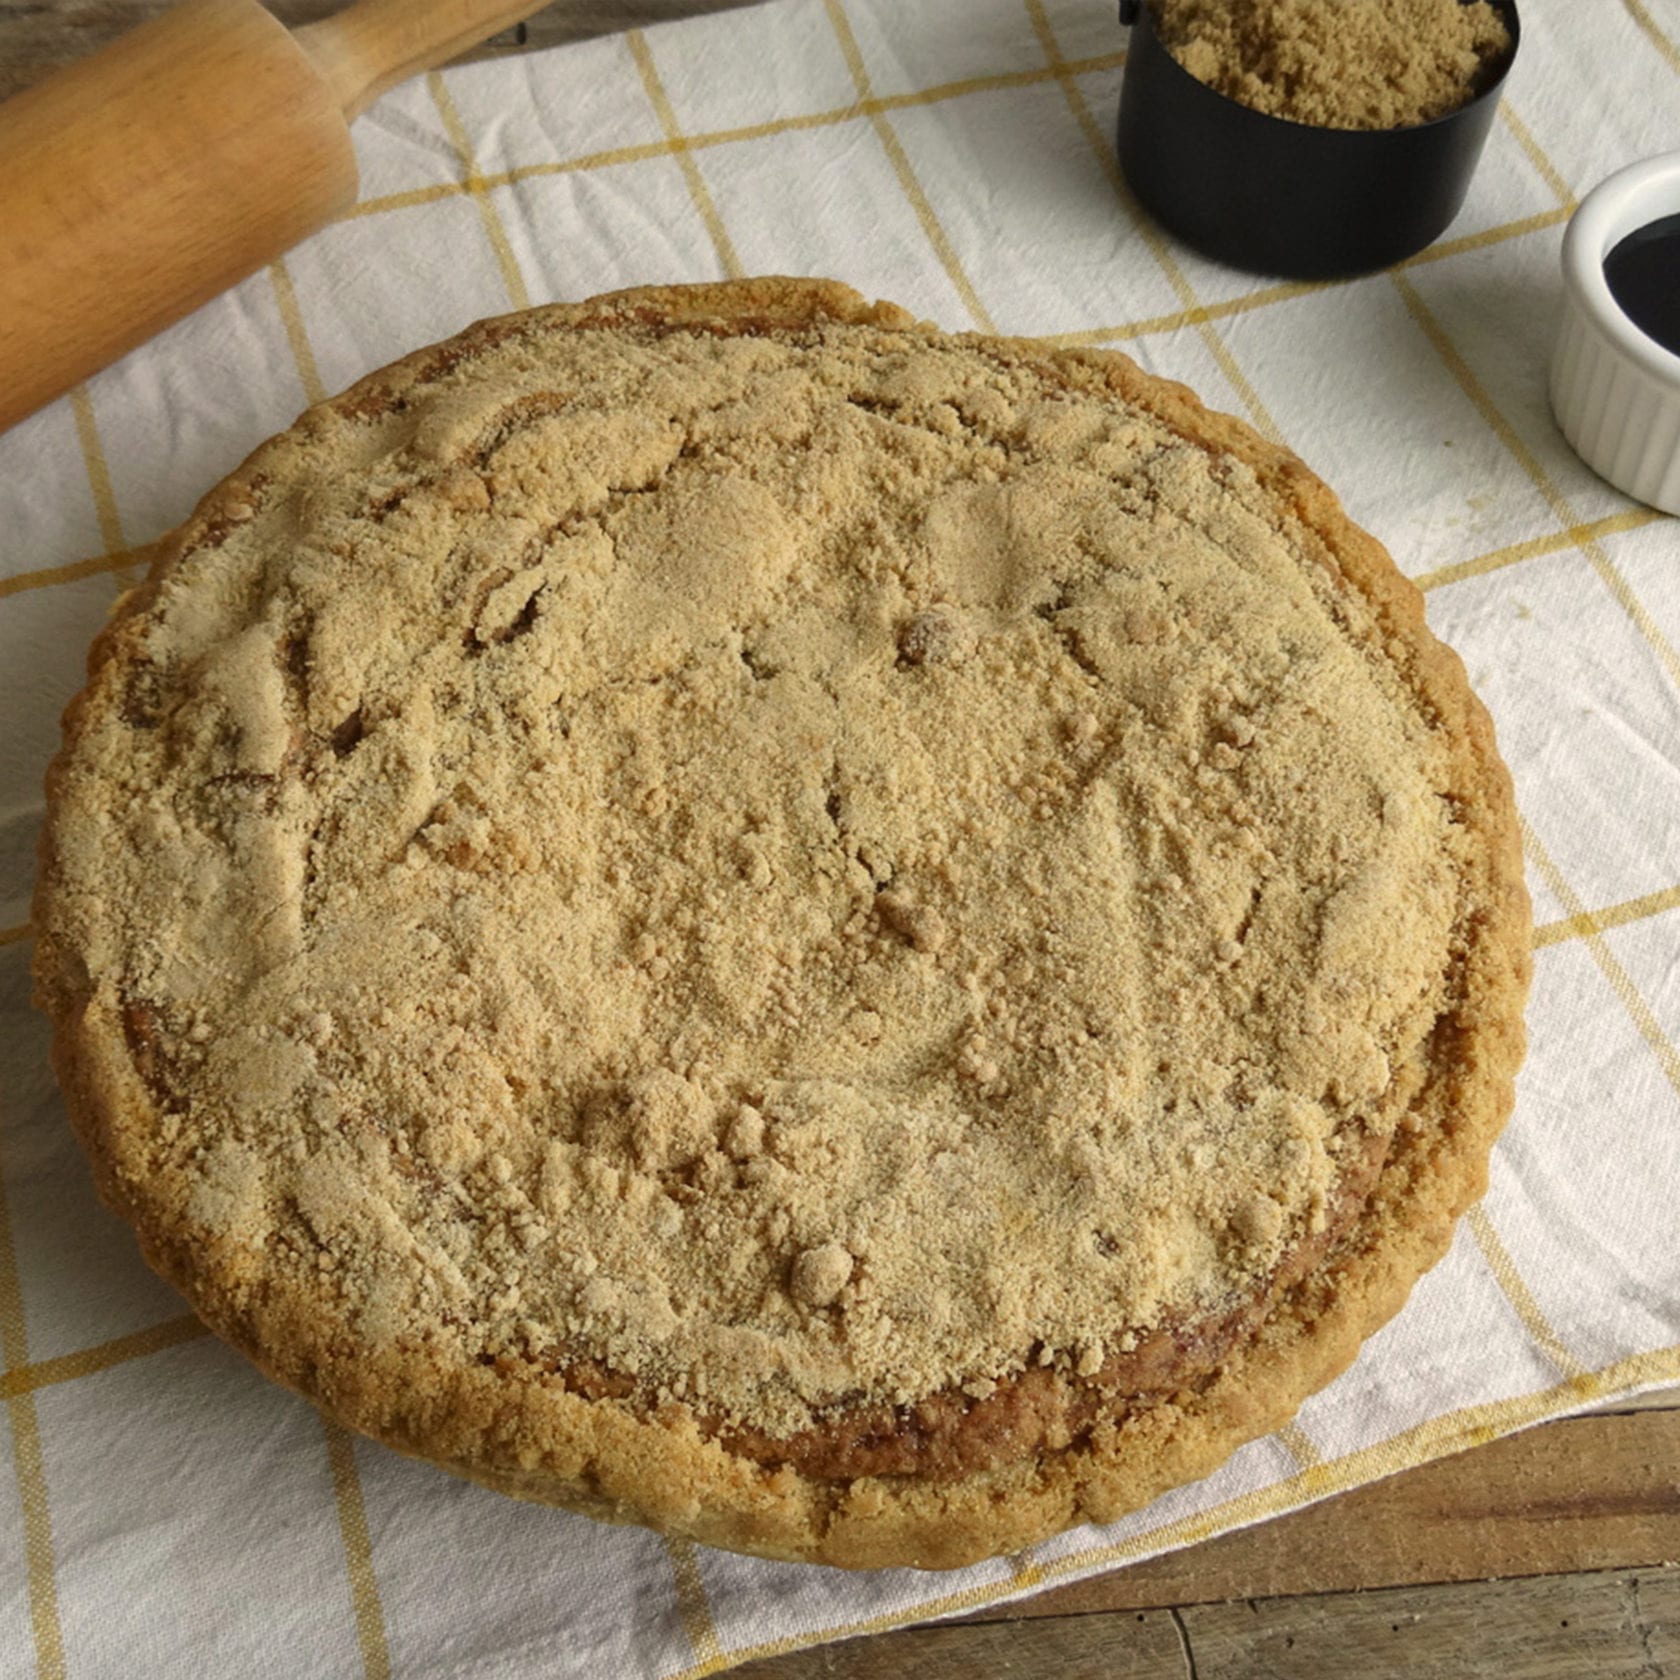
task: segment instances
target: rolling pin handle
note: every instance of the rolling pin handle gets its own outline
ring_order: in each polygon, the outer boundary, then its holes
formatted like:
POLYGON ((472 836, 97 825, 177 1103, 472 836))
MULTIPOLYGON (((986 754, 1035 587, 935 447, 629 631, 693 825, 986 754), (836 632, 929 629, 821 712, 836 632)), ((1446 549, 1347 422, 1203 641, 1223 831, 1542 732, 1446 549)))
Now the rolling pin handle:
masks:
POLYGON ((327 84, 347 120, 352 119, 393 86, 419 72, 443 62, 540 9, 541 0, 410 0, 360 0, 345 10, 297 30, 294 36, 327 84))

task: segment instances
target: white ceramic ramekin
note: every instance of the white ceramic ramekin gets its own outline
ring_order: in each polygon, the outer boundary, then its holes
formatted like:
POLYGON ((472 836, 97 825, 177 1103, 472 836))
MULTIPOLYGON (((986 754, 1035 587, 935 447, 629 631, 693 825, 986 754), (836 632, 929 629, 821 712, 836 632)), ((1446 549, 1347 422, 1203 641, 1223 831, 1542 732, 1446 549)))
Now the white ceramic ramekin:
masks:
POLYGON ((1623 237, 1657 219, 1680 213, 1680 155, 1680 151, 1637 163, 1606 179, 1584 199, 1568 226, 1562 248, 1565 312, 1551 368, 1552 409, 1566 438, 1592 469, 1629 495, 1669 513, 1680 513, 1680 359, 1637 328, 1614 300, 1605 277, 1603 260, 1623 237))

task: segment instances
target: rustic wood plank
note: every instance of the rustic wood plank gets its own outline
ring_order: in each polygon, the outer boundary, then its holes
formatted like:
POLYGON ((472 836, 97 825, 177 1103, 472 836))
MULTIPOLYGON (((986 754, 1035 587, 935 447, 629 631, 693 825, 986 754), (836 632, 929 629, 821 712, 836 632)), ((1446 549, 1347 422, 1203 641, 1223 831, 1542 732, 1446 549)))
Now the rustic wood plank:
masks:
POLYGON ((1643 1412, 1563 1420, 1389 1478, 1267 1523, 977 1615, 972 1620, 1132 1610, 1304 1593, 1651 1566, 1680 1560, 1680 1411, 1643 1412))
POLYGON ((741 1680, 944 1680, 987 1680, 993 1676, 1024 1680, 1186 1680, 1181 1630, 1172 1611, 1154 1611, 1122 1616, 1067 1617, 1034 1623, 936 1625, 862 1638, 753 1662, 728 1671, 741 1680))
POLYGON ((1187 1674, 1182 1649, 1160 1650, 1163 1630, 1192 1640, 1198 1676, 1330 1677, 1428 1673, 1432 1680, 1485 1674, 1489 1650, 1500 1651, 1496 1672, 1523 1680, 1650 1674, 1620 1580, 1639 1579, 1651 1623, 1680 1638, 1671 1600, 1680 1576, 1680 1413, 1670 1407, 1564 1420, 1368 1486, 1288 1517, 935 1629, 915 1630, 742 1668, 747 1680, 791 1680, 797 1675, 863 1680, 919 1670, 919 1680, 996 1672, 1045 1679, 1062 1673, 1187 1674), (1504 1644, 1466 1645, 1473 1655, 1454 1668, 1453 1642, 1485 1621, 1519 1654, 1507 1664, 1504 1644), (1470 1602, 1454 1593, 1477 1592, 1488 1575, 1522 1575, 1492 1599, 1470 1602), (1205 1626, 1210 1648, 1204 1655, 1196 1617, 1233 1604, 1205 1626), (1102 1637, 1066 1631, 1070 1618, 1102 1628, 1102 1637), (1264 1653, 1241 1645, 1249 1634, 1269 1642, 1264 1653), (963 1628, 988 1631, 967 1644, 963 1628), (1441 1651, 1426 1646, 1439 1628, 1441 1651))
MULTIPOLYGON (((0 100, 23 88, 49 70, 94 51, 138 23, 165 9, 168 0, 0 0, 0 100)), ((737 7, 752 0, 562 0, 531 17, 521 31, 508 31, 468 57, 495 56, 737 7)), ((292 27, 340 10, 344 0, 266 0, 270 10, 292 27)))
POLYGON ((1395 1589, 1377 1593, 1200 1607, 1182 1611, 1187 1672, 1198 1680, 1340 1680, 1351 1675, 1366 1680, 1486 1680, 1589 1680, 1673 1674, 1680 1663, 1680 1570, 1395 1589))
POLYGON ((1466 1583, 1195 1606, 1186 1609, 1061 1617, 1038 1623, 958 1624, 890 1633, 746 1664, 732 1672, 744 1680, 948 1680, 1003 1674, 1018 1680, 1260 1680, 1484 1680, 1607 1680, 1673 1674, 1680 1663, 1680 1568, 1508 1581, 1466 1583))

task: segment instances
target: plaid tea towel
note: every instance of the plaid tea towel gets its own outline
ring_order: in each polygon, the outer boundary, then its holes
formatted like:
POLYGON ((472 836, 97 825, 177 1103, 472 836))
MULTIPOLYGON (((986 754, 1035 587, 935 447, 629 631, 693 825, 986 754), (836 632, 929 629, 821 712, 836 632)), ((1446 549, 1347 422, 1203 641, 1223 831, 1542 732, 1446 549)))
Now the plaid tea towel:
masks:
POLYGON ((1680 134, 1680 0, 1529 6, 1524 44, 1470 199, 1445 239, 1392 272, 1335 285, 1271 284, 1201 261, 1141 221, 1118 180, 1110 144, 1124 44, 1109 0, 779 0, 756 8, 431 76, 389 94, 357 126, 364 196, 337 224, 0 441, 0 1673, 21 1676, 673 1676, 994 1602, 1242 1525, 1586 1403, 1680 1379, 1680 541, 1673 521, 1630 503, 1580 466, 1553 426, 1544 396, 1563 222, 1595 181, 1680 134), (28 906, 43 773, 91 636, 136 569, 129 553, 186 516, 199 494, 306 404, 482 315, 621 286, 755 273, 830 274, 942 324, 1119 347, 1295 448, 1426 591, 1433 628, 1462 652, 1516 777, 1539 927, 1530 1052, 1487 1196, 1406 1309, 1289 1428, 1125 1521, 947 1577, 841 1574, 746 1560, 507 1501, 340 1432, 205 1335, 95 1200, 47 1068, 45 1023, 30 1010, 28 906))

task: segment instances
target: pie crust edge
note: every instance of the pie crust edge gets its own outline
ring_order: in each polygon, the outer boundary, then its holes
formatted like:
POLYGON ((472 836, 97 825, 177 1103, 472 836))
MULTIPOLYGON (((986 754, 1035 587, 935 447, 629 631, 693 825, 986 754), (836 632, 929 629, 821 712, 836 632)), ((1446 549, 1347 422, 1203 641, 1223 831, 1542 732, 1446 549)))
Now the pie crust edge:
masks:
MULTIPOLYGON (((760 1556, 857 1568, 950 1568, 1017 1551, 1079 1522, 1108 1522, 1218 1468, 1239 1446, 1284 1424, 1403 1304, 1414 1282, 1448 1250, 1456 1220, 1485 1191, 1489 1151, 1512 1108, 1530 969, 1530 912, 1510 777, 1459 658, 1426 630, 1422 597, 1375 540, 1350 522, 1333 492, 1288 451, 1110 350, 1051 351, 1029 340, 1003 340, 1015 355, 1096 371, 1118 395, 1148 408, 1188 438, 1240 458, 1319 539, 1405 650, 1413 687, 1434 706, 1453 745, 1464 820, 1480 837, 1473 895, 1482 907, 1463 953, 1461 998, 1438 1061, 1391 1149, 1369 1203, 1329 1260, 1281 1297, 1254 1340, 1231 1355, 1211 1380, 1056 1452, 946 1482, 871 1476, 835 1483, 757 1464, 704 1437, 680 1408, 648 1415, 475 1365, 446 1365, 409 1350, 334 1350, 316 1296, 271 1274, 256 1306, 241 1307, 227 1284, 227 1256, 188 1233, 140 1168, 158 1108, 129 1048, 114 986, 94 983, 55 927, 56 783, 95 710, 116 704, 119 671, 145 611, 176 560, 220 519, 238 518, 250 478, 287 449, 291 432, 266 442, 152 550, 148 580, 123 598, 89 653, 89 684, 66 711, 63 748, 50 770, 35 913, 37 998, 53 1020, 53 1063, 103 1200, 136 1229, 146 1260, 186 1296, 205 1323, 263 1370, 353 1428, 505 1493, 760 1556)), ((691 286, 639 288, 488 320, 373 373, 325 406, 348 414, 387 399, 509 334, 626 320, 793 329, 824 321, 909 328, 914 317, 831 282, 773 278, 691 286)))

